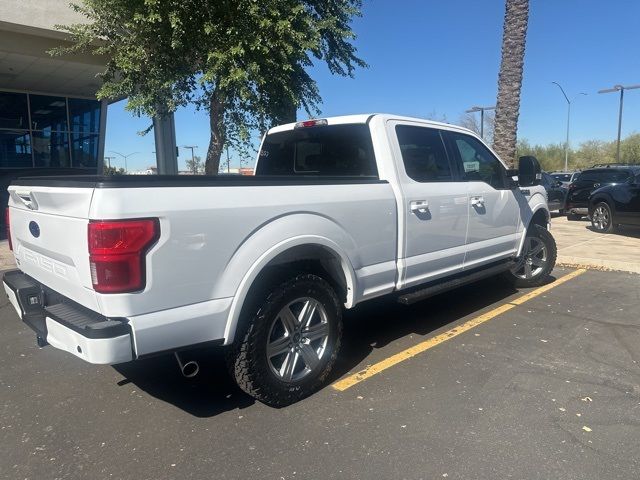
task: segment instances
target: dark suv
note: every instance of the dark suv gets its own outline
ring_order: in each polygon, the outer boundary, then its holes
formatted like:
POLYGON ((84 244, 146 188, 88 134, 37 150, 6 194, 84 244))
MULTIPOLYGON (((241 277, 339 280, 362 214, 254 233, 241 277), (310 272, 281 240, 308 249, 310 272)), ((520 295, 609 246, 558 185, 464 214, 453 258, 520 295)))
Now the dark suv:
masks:
POLYGON ((619 224, 640 225, 640 165, 628 169, 631 174, 625 182, 608 185, 594 190, 589 199, 589 216, 595 230, 605 234, 614 230, 619 224))
POLYGON ((629 182, 634 177, 637 166, 617 164, 612 164, 608 165, 598 165, 593 168, 582 171, 576 180, 569 185, 566 198, 565 209, 568 220, 579 220, 583 215, 588 215, 589 197, 592 192, 604 186, 622 184, 629 182))

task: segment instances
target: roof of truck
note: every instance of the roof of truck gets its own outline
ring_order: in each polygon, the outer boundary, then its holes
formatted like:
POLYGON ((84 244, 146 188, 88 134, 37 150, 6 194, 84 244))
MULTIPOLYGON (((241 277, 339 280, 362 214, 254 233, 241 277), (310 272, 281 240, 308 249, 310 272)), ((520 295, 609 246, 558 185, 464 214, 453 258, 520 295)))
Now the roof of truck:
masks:
MULTIPOLYGON (((387 113, 369 113, 367 114, 359 114, 328 117, 320 117, 311 120, 326 120, 328 125, 351 124, 365 124, 373 117, 383 117, 384 121, 390 120, 409 121, 416 122, 435 127, 455 130, 476 135, 476 133, 466 128, 451 124, 431 120, 423 118, 413 117, 387 113)), ((272 128, 267 133, 274 133, 286 131, 294 129, 297 122, 280 125, 272 128)))

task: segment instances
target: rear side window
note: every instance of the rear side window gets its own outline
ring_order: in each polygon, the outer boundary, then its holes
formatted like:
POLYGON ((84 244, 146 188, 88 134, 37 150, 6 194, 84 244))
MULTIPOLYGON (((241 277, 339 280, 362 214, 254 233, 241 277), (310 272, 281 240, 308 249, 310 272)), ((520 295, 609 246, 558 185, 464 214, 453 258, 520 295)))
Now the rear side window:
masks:
POLYGON ((452 180, 451 168, 439 130, 424 127, 405 125, 397 125, 395 129, 401 151, 406 173, 410 178, 419 182, 444 182, 452 180))
POLYGON ((318 176, 352 176, 377 177, 378 173, 369 128, 363 124, 351 124, 349 125, 326 125, 302 128, 271 134, 265 138, 260 153, 255 175, 260 176, 276 175, 285 176, 307 175, 318 176))
POLYGON ((628 171, 620 170, 593 170, 589 171, 584 171, 580 174, 579 181, 594 181, 604 183, 618 183, 625 182, 630 177, 630 173, 628 171))

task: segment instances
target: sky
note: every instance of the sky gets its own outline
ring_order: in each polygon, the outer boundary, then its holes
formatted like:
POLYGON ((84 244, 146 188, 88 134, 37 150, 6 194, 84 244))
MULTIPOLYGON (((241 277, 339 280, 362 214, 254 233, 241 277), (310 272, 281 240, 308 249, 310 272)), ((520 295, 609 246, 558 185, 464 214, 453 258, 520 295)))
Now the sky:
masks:
MULTIPOLYGON (((320 61, 309 70, 317 82, 322 97, 321 116, 381 112, 440 119, 444 117, 450 123, 458 123, 465 110, 475 105, 495 106, 505 0, 363 0, 363 15, 352 22, 359 56, 369 64, 369 68, 356 70, 354 78, 332 76, 320 61)), ((533 144, 563 143, 566 135, 567 103, 553 80, 561 84, 572 102, 570 140, 572 147, 591 139, 610 141, 616 139, 619 102, 618 93, 600 94, 596 91, 618 84, 627 85, 640 84, 640 31, 638 27, 640 0, 531 0, 518 135, 533 144)), ((128 159, 128 170, 140 170, 155 164, 153 132, 143 137, 136 133, 152 124, 149 118, 136 118, 124 109, 126 100, 109 105, 105 154, 139 152, 128 159)), ((198 145, 195 154, 205 157, 209 139, 208 118, 205 113, 186 106, 175 113, 177 145, 198 145)), ((640 130, 640 89, 625 92, 622 137, 640 130)), ((182 170, 192 152, 180 147, 179 165, 182 170)), ((238 166, 238 156, 232 153, 231 166, 238 166)), ((123 167, 123 160, 118 157, 112 164, 123 167)), ((298 112, 299 119, 306 118, 306 113, 298 112)))

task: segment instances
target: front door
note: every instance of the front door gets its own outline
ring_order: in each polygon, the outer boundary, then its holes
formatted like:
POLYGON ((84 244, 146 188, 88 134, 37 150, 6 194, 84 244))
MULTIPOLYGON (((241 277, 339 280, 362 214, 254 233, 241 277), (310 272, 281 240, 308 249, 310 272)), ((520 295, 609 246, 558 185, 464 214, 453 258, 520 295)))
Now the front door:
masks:
POLYGON ((467 238, 467 251, 464 263, 465 269, 477 266, 516 255, 518 232, 521 228, 520 211, 520 204, 526 201, 518 188, 511 189, 507 179, 506 168, 490 150, 478 139, 470 135, 451 131, 447 133, 449 146, 456 158, 462 176, 467 182, 469 201, 469 222, 467 238))
POLYGON ((393 143, 402 200, 399 215, 401 237, 399 243, 399 264, 400 270, 399 289, 423 283, 462 269, 464 261, 468 212, 467 183, 459 181, 449 159, 440 130, 418 123, 390 121, 387 125, 389 137, 398 141, 393 143))

